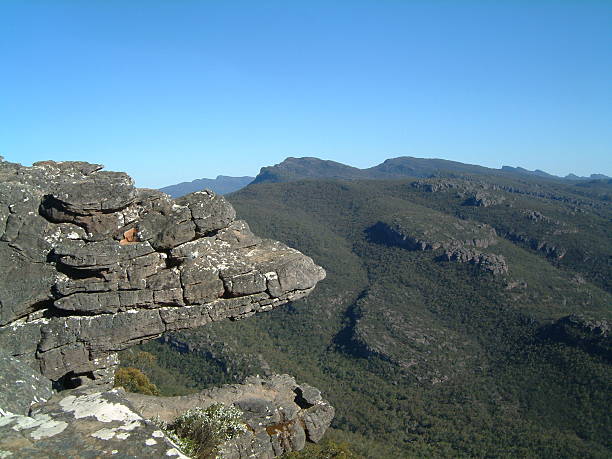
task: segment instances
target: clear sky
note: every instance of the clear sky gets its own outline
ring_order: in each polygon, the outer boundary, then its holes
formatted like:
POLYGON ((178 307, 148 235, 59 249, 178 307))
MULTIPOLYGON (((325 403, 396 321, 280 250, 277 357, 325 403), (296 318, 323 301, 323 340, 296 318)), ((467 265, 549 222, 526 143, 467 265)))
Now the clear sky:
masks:
POLYGON ((262 166, 278 163, 288 156, 315 156, 366 168, 396 156, 438 157, 489 166, 514 165, 565 175, 570 172, 585 175, 596 172, 612 175, 612 0, 542 1, 411 1, 407 0, 335 1, 44 0, 0 0, 0 153, 7 160, 27 164, 40 160, 85 160, 130 173, 140 186, 156 187, 215 175, 255 175, 262 166))

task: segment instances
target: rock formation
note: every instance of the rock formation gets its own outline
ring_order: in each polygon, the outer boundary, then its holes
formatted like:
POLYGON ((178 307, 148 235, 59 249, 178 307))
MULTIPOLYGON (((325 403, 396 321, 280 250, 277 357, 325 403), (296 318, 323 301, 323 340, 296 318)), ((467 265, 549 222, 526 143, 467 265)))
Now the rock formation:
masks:
POLYGON ((468 197, 464 202, 464 205, 469 206, 484 207, 488 207, 499 204, 504 201, 504 196, 495 196, 482 192, 478 192, 468 197))
POLYGON ((603 319, 593 319, 580 314, 571 314, 560 319, 549 325, 544 327, 542 331, 543 336, 574 346, 580 347, 590 353, 601 356, 609 362, 612 362, 612 335, 611 333, 612 325, 609 320, 603 319))
POLYGON ((11 354, 39 366, 42 374, 57 382, 68 374, 103 380, 116 361, 115 352, 143 340, 158 337, 164 332, 203 325, 214 320, 245 317, 306 295, 324 275, 324 271, 304 255, 277 242, 262 239, 252 234, 245 222, 236 220, 233 208, 221 197, 207 191, 194 193, 175 201, 159 191, 136 189, 127 174, 100 171, 101 166, 84 163, 37 163, 30 168, 3 162, 0 166, 0 244, 2 277, 0 295, 0 344, 11 354))
POLYGON ((54 458, 109 457, 132 457, 140 458, 185 457, 152 419, 169 421, 194 406, 205 408, 213 403, 232 404, 244 412, 242 418, 248 427, 246 432, 223 444, 221 449, 222 457, 229 459, 244 459, 249 458, 270 459, 286 452, 303 449, 306 441, 318 442, 334 417, 334 409, 323 400, 319 391, 307 385, 298 385, 292 377, 285 375, 275 375, 266 378, 252 377, 243 383, 204 391, 195 395, 179 397, 158 397, 127 393, 120 388, 101 392, 91 385, 61 392, 44 403, 32 405, 29 415, 6 413, 0 416, 0 457, 54 458))
POLYGON ((472 247, 485 248, 496 243, 497 239, 495 230, 488 225, 448 218, 434 221, 426 227, 415 228, 404 219, 395 218, 389 223, 380 221, 366 230, 371 240, 388 245, 396 246, 411 250, 417 250, 421 251, 443 249, 449 250, 467 246, 472 247))
POLYGON ((534 250, 541 252, 549 258, 557 259, 561 259, 566 255, 567 251, 566 249, 550 242, 536 238, 530 237, 528 235, 511 231, 505 234, 505 236, 509 241, 524 243, 534 250))
MULTIPOLYGON (((26 364, 55 385, 62 389, 94 383, 107 387, 112 380, 118 362, 116 352, 169 331, 195 327, 226 318, 240 319, 305 296, 325 277, 325 272, 308 257, 280 243, 255 236, 244 221, 235 220, 235 210, 223 198, 209 191, 193 193, 176 200, 159 191, 135 188, 132 179, 124 173, 100 171, 103 166, 81 162, 40 162, 28 167, 0 160, 0 347, 10 361, 24 370, 26 364)), ((56 406, 48 404, 39 412, 42 425, 56 418, 56 406)), ((97 392, 99 398, 118 398, 116 392, 97 392)), ((19 407, 5 404, 1 408, 6 412, 19 407)), ((21 407, 15 415, 27 414, 21 407)), ((36 422, 30 418, 21 426, 36 422)))
POLYGON ((480 270, 497 275, 507 274, 508 268, 504 255, 485 253, 473 248, 458 248, 456 249, 451 249, 446 251, 442 258, 444 261, 455 261, 461 263, 470 263, 476 265, 480 270))
POLYGON ((285 452, 303 449, 306 440, 319 442, 334 416, 334 408, 323 400, 318 390, 306 384, 298 385, 293 377, 286 375, 274 375, 263 378, 256 376, 247 378, 243 385, 234 384, 203 391, 199 394, 179 397, 159 397, 130 393, 125 395, 138 412, 148 418, 158 418, 164 421, 170 421, 193 406, 205 408, 215 402, 236 406, 244 412, 243 418, 248 426, 248 431, 232 441, 223 446, 223 458, 234 459, 253 457, 265 459, 272 458, 285 452))

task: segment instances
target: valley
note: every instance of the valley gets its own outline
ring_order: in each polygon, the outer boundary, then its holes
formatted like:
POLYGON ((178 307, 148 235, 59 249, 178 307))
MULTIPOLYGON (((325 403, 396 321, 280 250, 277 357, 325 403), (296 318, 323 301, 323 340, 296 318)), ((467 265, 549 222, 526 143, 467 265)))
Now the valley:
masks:
POLYGON ((526 176, 451 173, 432 177, 373 180, 302 178, 271 182, 261 180, 227 197, 256 233, 266 234, 308 254, 327 271, 327 277, 308 298, 245 321, 216 323, 204 328, 175 333, 124 354, 123 359, 138 366, 137 352, 152 353, 157 361, 147 369, 155 383, 168 393, 184 393, 222 383, 240 381, 250 374, 288 373, 321 389, 337 411, 327 438, 346 442, 362 457, 609 457, 611 356, 609 329, 612 299, 610 277, 610 185, 603 181, 573 182, 526 176))

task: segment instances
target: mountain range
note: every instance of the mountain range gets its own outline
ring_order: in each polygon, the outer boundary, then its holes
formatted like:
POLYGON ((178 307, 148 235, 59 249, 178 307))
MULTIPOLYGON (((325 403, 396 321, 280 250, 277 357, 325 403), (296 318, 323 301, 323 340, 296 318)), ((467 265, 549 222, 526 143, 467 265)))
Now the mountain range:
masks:
POLYGON ((469 175, 499 176, 511 178, 532 177, 555 180, 576 181, 610 180, 610 178, 602 174, 593 174, 589 177, 580 177, 574 174, 570 174, 564 177, 559 177, 540 170, 531 171, 520 167, 503 166, 500 170, 448 160, 405 157, 391 158, 372 168, 361 169, 333 161, 310 157, 295 158, 289 157, 282 162, 273 166, 263 167, 257 177, 235 177, 219 175, 214 179, 203 178, 159 188, 173 197, 179 197, 195 191, 209 189, 219 194, 227 194, 237 191, 251 183, 284 182, 305 179, 339 179, 350 180, 414 178, 443 177, 453 177, 469 175))
MULTIPOLYGON (((144 345, 139 351, 154 355, 157 363, 147 368, 154 382, 167 393, 180 394, 223 383, 240 381, 249 374, 289 373, 321 389, 337 410, 328 438, 349 444, 356 457, 379 458, 402 457, 513 457, 608 458, 611 452, 612 339, 610 335, 612 295, 612 183, 611 179, 573 181, 516 168, 491 169, 449 161, 397 158, 365 170, 314 158, 289 158, 281 164, 263 169, 250 185, 226 197, 253 229, 309 254, 328 274, 309 298, 246 321, 212 324, 208 327, 166 335, 163 340, 144 345)), ((293 458, 321 458, 308 449, 293 458)))
POLYGON ((180 197, 193 192, 208 189, 218 194, 227 194, 239 190, 253 181, 254 177, 245 176, 241 177, 235 177, 219 175, 214 179, 203 178, 194 180, 190 182, 185 182, 160 188, 160 190, 175 198, 180 197))
POLYGON ((271 182, 282 182, 302 179, 331 178, 350 180, 377 179, 393 179, 406 177, 425 178, 436 176, 480 175, 521 178, 526 176, 559 180, 586 180, 609 179, 606 175, 598 174, 593 174, 589 177, 581 177, 571 174, 563 178, 538 170, 532 171, 519 167, 504 166, 500 169, 489 168, 482 166, 440 159, 432 159, 408 157, 400 157, 388 159, 376 166, 369 168, 361 169, 336 162, 312 157, 295 158, 290 156, 282 162, 273 166, 263 167, 252 183, 271 182))

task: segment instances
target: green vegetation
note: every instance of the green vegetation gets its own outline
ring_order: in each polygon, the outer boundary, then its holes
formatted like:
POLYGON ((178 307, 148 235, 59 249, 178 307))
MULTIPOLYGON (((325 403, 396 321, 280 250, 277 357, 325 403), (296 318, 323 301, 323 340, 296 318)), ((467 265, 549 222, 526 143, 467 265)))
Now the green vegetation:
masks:
POLYGON ((126 391, 131 392, 139 393, 147 395, 161 395, 155 384, 152 384, 147 376, 139 369, 131 367, 124 367, 118 369, 115 374, 114 387, 123 387, 126 391))
MULTIPOLYGON (((164 393, 163 380, 172 382, 169 393, 179 393, 239 380, 254 373, 287 373, 320 389, 338 411, 327 438, 338 444, 347 442, 355 455, 370 458, 409 457, 462 457, 607 458, 611 455, 612 408, 610 402, 612 379, 609 336, 596 335, 583 344, 579 330, 564 339, 554 326, 562 318, 577 312, 596 321, 609 321, 612 315, 610 204, 602 190, 544 181, 494 178, 495 188, 480 175, 478 179, 462 180, 435 179, 421 180, 423 185, 436 185, 433 192, 411 180, 347 182, 318 180, 252 185, 229 197, 240 217, 246 219, 256 233, 283 241, 309 255, 327 270, 328 278, 306 299, 245 321, 215 323, 197 330, 172 334, 170 344, 150 341, 141 349, 158 357, 149 374, 164 393), (415 251, 368 237, 368 228, 397 216, 410 216, 404 231, 433 229, 442 222, 460 231, 485 223, 497 231, 496 243, 480 250, 505 256, 510 271, 498 277, 478 270, 474 265, 439 260, 443 249, 415 251), (467 199, 482 188, 499 201, 489 207, 465 205, 467 199)), ((312 458, 325 449, 323 445, 310 450, 312 458)), ((441 232, 432 232, 427 235, 437 239, 441 232)))
POLYGON ((282 459, 359 459, 362 457, 352 451, 350 445, 347 443, 339 443, 329 440, 324 440, 320 443, 307 445, 302 451, 287 453, 282 456, 282 459))
POLYGON ((157 422, 174 443, 178 445, 185 454, 194 459, 209 459, 217 457, 219 447, 225 442, 245 432, 247 428, 241 419, 242 413, 239 409, 233 406, 226 406, 220 403, 215 403, 206 408, 197 408, 191 409, 179 416, 170 423, 157 422))

